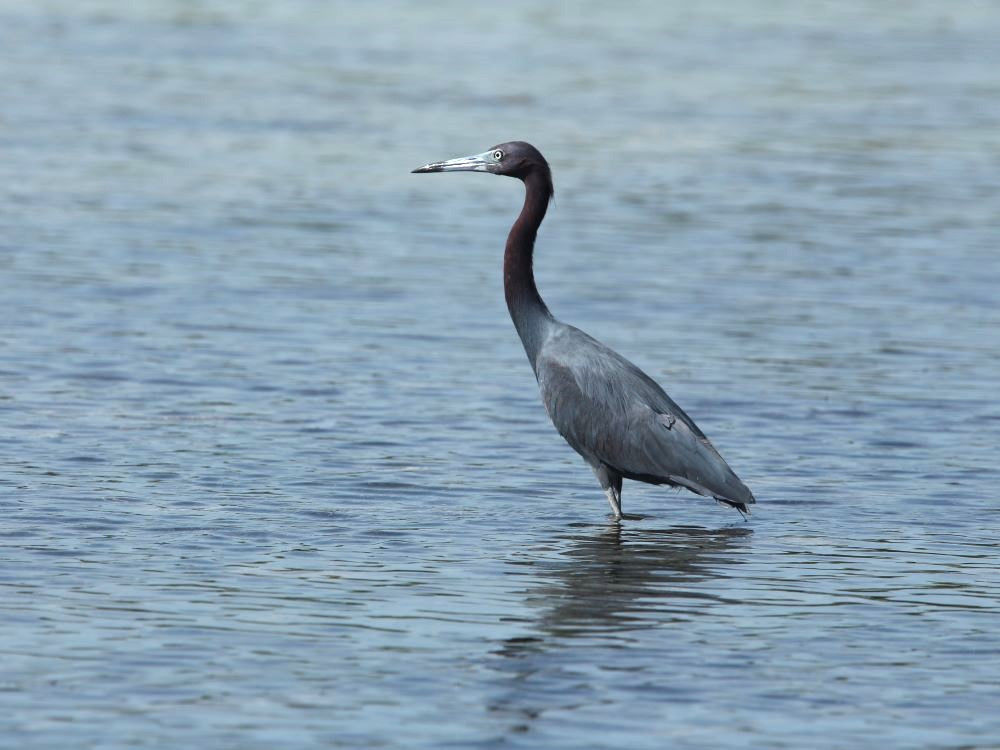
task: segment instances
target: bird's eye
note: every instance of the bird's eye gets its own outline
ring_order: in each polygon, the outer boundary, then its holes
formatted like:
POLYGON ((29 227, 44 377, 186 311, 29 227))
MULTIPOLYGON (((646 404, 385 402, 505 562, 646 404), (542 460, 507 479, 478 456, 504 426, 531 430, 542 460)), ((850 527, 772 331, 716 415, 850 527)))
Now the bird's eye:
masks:
POLYGON ((498 149, 493 152, 492 156, 493 156, 494 160, 498 162, 502 160, 504 153, 502 150, 498 149))

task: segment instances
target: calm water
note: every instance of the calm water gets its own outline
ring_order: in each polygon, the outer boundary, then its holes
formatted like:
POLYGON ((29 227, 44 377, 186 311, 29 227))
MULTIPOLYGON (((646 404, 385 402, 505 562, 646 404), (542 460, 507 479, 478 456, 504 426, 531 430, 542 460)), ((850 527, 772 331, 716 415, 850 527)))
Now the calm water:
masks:
POLYGON ((463 3, 21 2, 0 2, 0 463, 0 745, 7 747, 457 748, 1000 747, 1000 581, 996 544, 1000 526, 1000 302, 1000 9, 995 3, 671 4, 474 5, 463 3), (553 163, 558 197, 539 239, 538 283, 553 310, 623 352, 655 376, 698 421, 760 500, 750 521, 697 497, 626 483, 624 508, 643 517, 615 527, 594 477, 551 429, 503 302, 499 265, 504 235, 522 200, 518 183, 482 175, 409 175, 411 168, 518 138, 534 141, 553 163))

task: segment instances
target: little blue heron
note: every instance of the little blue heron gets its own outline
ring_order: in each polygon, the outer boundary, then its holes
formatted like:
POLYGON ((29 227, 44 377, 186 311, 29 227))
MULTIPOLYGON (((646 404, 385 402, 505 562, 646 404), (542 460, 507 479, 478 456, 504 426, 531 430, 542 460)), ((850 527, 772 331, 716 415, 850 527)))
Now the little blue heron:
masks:
POLYGON ((755 500, 750 490, 734 473, 698 426, 653 380, 628 360, 582 331, 555 319, 541 298, 533 276, 533 252, 536 235, 554 191, 549 165, 539 151, 528 143, 516 141, 497 145, 485 153, 434 163, 415 169, 414 173, 465 171, 485 172, 521 178, 526 190, 524 205, 508 236, 504 257, 504 287, 507 306, 539 385, 543 403, 558 432, 589 464, 605 492, 616 520, 621 520, 621 494, 623 478, 684 488, 737 509, 746 516, 755 500))

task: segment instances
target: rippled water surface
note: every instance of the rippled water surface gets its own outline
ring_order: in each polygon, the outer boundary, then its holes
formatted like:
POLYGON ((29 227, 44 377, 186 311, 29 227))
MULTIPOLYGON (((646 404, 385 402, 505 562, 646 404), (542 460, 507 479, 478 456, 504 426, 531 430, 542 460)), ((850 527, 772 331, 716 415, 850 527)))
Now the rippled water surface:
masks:
POLYGON ((1000 573, 997 566, 1000 345, 1000 10, 994 3, 509 3, 0 2, 0 511, 0 745, 7 747, 461 748, 1000 747, 1000 573), (409 175, 410 168, 514 139, 532 140, 553 163, 558 197, 539 236, 538 284, 554 312, 612 345, 652 374, 697 420, 759 499, 750 522, 699 497, 627 482, 623 504, 640 518, 613 525, 594 477, 550 427, 503 302, 499 264, 504 235, 522 200, 518 182, 485 175, 409 175))

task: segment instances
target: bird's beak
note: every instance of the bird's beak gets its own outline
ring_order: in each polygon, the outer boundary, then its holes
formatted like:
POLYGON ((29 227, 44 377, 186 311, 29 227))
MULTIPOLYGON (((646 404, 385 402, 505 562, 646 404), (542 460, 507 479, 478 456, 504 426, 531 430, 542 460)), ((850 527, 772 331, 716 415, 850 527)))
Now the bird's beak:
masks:
POLYGON ((486 172, 493 163, 490 151, 481 154, 432 163, 413 170, 412 173, 423 173, 457 171, 469 171, 486 172))

